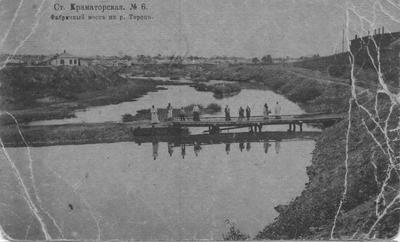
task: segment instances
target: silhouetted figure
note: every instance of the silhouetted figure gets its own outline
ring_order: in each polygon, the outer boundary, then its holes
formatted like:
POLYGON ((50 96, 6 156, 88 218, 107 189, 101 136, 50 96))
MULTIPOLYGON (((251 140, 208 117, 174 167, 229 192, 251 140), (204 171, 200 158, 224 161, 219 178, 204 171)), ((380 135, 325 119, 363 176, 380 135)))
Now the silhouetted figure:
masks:
POLYGON ((271 145, 268 141, 264 141, 263 145, 264 143, 264 151, 266 155, 268 152, 268 150, 271 145))
POLYGON ((251 110, 249 106, 247 104, 246 111, 246 116, 247 120, 250 120, 251 112, 251 110))
POLYGON ((197 157, 199 153, 201 149, 201 148, 200 144, 196 141, 194 144, 194 152, 197 157))
POLYGON ((173 146, 172 142, 169 142, 168 145, 168 152, 171 157, 173 153, 173 146))
POLYGON ((173 109, 171 104, 169 103, 168 102, 167 111, 167 120, 172 120, 173 118, 173 109))
POLYGON ((180 112, 180 119, 181 121, 185 121, 185 112, 184 107, 181 107, 180 112))
POLYGON ((200 121, 200 110, 198 105, 194 105, 193 108, 193 120, 196 121, 200 121))
POLYGON ((238 114, 239 114, 239 121, 242 121, 244 118, 244 109, 240 106, 238 114))
POLYGON ((158 156, 158 141, 154 140, 152 143, 153 155, 153 159, 156 160, 158 156))
POLYGON ((242 142, 239 143, 239 148, 241 152, 243 151, 244 147, 244 143, 242 142))
POLYGON ((185 145, 185 144, 181 144, 181 153, 183 160, 186 154, 185 145))
POLYGON ((227 154, 231 153, 230 152, 230 143, 226 143, 225 146, 226 155, 227 154))
POLYGON ((271 113, 271 111, 270 111, 268 106, 266 102, 264 105, 263 111, 263 115, 264 119, 268 119, 269 117, 269 113, 271 113))
POLYGON ((247 142, 246 145, 246 151, 249 152, 251 148, 251 146, 250 142, 247 142))
POLYGON ((230 113, 230 109, 228 105, 226 105, 224 112, 225 110, 225 121, 230 121, 231 120, 230 113))
POLYGON ((276 154, 279 154, 280 152, 280 141, 276 141, 275 144, 275 150, 276 154))

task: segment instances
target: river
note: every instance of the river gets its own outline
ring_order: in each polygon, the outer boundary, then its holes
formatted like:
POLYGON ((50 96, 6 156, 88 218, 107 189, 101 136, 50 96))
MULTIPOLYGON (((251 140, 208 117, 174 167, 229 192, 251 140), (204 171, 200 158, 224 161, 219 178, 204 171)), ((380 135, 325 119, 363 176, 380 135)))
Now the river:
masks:
MULTIPOLYGON (((138 144, 131 142, 104 144, 72 145, 30 148, 6 148, 10 160, 2 153, 0 171, 1 192, 0 197, 1 207, 0 222, 4 230, 11 236, 18 239, 44 239, 38 217, 42 219, 52 238, 98 239, 105 240, 118 239, 147 240, 222 239, 222 234, 228 231, 226 220, 234 222, 240 230, 253 236, 279 214, 273 208, 280 204, 286 204, 301 193, 307 180, 306 167, 310 162, 315 142, 308 140, 290 140, 286 141, 220 144, 176 145, 159 142, 138 144), (33 203, 38 208, 37 216, 28 205, 33 203)), ((223 99, 217 99, 209 92, 199 92, 188 86, 165 86, 166 90, 149 93, 133 102, 89 108, 76 113, 77 117, 73 119, 40 121, 44 123, 52 123, 120 121, 122 114, 132 113, 152 105, 163 107, 169 102, 176 107, 197 103, 205 106, 210 103, 216 103, 222 106, 229 105, 232 111, 249 104, 254 115, 261 115, 263 103, 281 102, 282 113, 304 113, 298 105, 269 90, 243 89, 238 95, 223 99)), ((265 130, 287 130, 286 125, 265 128, 265 130)), ((304 129, 314 130, 311 126, 304 129)))

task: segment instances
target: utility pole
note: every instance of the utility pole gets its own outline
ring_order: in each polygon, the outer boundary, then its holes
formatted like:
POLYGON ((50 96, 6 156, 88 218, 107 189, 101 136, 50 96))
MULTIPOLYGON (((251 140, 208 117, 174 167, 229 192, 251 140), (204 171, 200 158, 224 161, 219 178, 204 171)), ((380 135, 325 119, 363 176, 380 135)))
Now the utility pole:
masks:
POLYGON ((345 40, 344 36, 345 32, 344 27, 342 30, 342 54, 344 52, 344 48, 345 40))

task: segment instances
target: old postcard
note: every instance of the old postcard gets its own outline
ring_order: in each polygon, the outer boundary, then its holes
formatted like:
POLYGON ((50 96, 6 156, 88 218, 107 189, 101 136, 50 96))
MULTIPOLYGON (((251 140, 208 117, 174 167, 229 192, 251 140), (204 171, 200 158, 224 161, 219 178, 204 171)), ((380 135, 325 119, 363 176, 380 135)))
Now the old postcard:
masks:
POLYGON ((400 0, 60 0, 0 0, 0 240, 55 241, 136 241, 231 240, 389 240, 397 237, 400 220, 400 0))

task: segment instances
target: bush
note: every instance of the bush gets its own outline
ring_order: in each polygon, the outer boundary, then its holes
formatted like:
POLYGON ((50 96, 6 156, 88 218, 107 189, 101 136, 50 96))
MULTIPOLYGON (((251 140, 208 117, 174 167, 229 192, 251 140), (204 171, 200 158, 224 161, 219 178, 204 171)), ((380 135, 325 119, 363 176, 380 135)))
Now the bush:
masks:
POLYGON ((134 116, 130 114, 124 114, 122 117, 122 122, 129 122, 134 121, 134 116))
POLYGON ((215 113, 218 112, 222 111, 221 110, 221 106, 215 103, 213 103, 209 104, 206 108, 206 109, 211 111, 215 113))
POLYGON ((293 101, 305 103, 306 102, 312 100, 316 98, 322 94, 322 91, 315 87, 301 87, 298 89, 293 93, 289 95, 289 99, 293 100, 293 101))
POLYGON ((247 234, 243 233, 236 227, 235 223, 232 222, 228 219, 226 219, 225 223, 229 226, 229 230, 227 234, 223 234, 223 240, 230 241, 238 241, 247 240, 251 237, 247 234))

